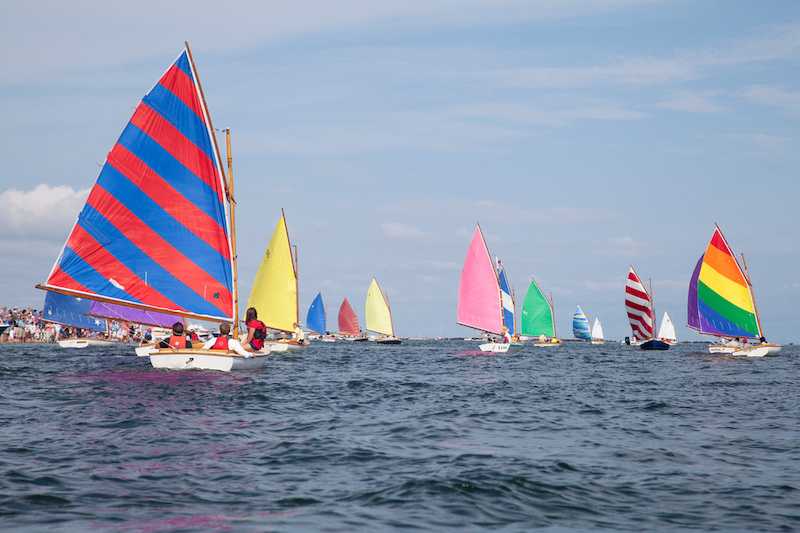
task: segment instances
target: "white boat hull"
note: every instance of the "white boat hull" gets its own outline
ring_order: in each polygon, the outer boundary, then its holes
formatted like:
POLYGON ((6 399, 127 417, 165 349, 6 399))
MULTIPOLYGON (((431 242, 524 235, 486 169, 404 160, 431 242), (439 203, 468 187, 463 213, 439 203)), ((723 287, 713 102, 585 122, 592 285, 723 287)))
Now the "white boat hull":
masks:
POLYGON ((268 349, 272 352, 299 351, 303 349, 309 345, 309 341, 305 341, 303 344, 299 344, 295 341, 265 341, 264 346, 270 348, 268 349))
POLYGON ((85 348, 91 346, 98 346, 102 347, 117 346, 120 344, 118 341, 109 339, 78 338, 77 338, 70 338, 57 341, 61 348, 85 348))
POLYGON ((151 350, 149 354, 151 363, 154 368, 158 368, 174 370, 187 370, 192 369, 225 371, 253 370, 262 368, 267 358, 266 354, 255 353, 253 357, 246 358, 233 352, 218 350, 188 349, 163 349, 151 350))
POLYGON ((780 353, 782 346, 778 344, 772 344, 767 343, 756 345, 746 345, 742 347, 738 347, 725 345, 713 345, 709 346, 709 352, 715 354, 728 354, 733 356, 746 357, 758 357, 775 356, 780 353))
POLYGON ((503 353, 511 353, 519 351, 523 346, 522 344, 511 342, 513 343, 491 343, 481 344, 479 347, 482 352, 503 353))

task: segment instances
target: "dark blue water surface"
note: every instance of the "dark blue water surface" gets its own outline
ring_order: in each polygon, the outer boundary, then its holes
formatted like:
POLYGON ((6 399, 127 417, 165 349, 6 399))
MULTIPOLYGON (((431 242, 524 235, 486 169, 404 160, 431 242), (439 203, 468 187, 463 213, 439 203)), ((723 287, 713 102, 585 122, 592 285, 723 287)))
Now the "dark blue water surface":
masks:
POLYGON ((556 348, 527 347, 515 355, 481 355, 472 341, 408 341, 400 346, 378 346, 373 343, 316 343, 303 353, 273 356, 259 372, 157 371, 127 348, 60 349, 51 345, 0 345, 0 528, 17 531, 383 531, 404 529, 438 531, 623 530, 800 531, 800 349, 787 345, 777 358, 747 359, 710 356, 704 344, 681 344, 665 352, 647 352, 617 344, 597 346, 571 342, 556 348))

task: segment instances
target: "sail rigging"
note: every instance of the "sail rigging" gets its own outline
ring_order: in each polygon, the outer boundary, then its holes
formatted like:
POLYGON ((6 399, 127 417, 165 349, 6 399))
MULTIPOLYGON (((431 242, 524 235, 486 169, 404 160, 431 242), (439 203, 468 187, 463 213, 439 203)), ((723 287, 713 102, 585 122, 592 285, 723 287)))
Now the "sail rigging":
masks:
POLYGON ((253 284, 247 306, 255 308, 258 314, 258 318, 269 328, 287 332, 294 331, 294 324, 299 322, 298 305, 298 285, 295 262, 290 242, 284 214, 282 209, 281 217, 267 247, 253 284))
POLYGON ((98 178, 46 282, 38 287, 50 291, 142 309, 208 320, 232 321, 234 312, 232 253, 225 202, 225 180, 212 126, 187 46, 159 81, 144 97, 105 162, 98 178))
POLYGON ((628 275, 625 292, 625 306, 631 328, 634 335, 637 339, 652 339, 654 335, 652 309, 652 302, 650 296, 631 265, 628 275))
POLYGON ((579 305, 578 305, 573 316, 573 336, 578 339, 587 340, 591 340, 590 324, 585 314, 579 305))
POLYGON ((338 315, 338 322, 339 332, 342 333, 353 336, 359 336, 361 332, 355 312, 346 297, 342 303, 338 315))
POLYGON ((520 328, 521 335, 538 337, 543 334, 547 337, 555 337, 555 325, 552 304, 544 295, 535 280, 532 278, 524 300, 521 313, 520 328))
POLYGON ((306 321, 306 326, 311 330, 324 335, 326 332, 326 312, 320 291, 309 308, 306 321))
POLYGON ((394 336, 394 332, 391 313, 388 303, 375 278, 373 278, 368 291, 365 307, 366 307, 366 329, 389 336, 394 336))
POLYGON ((471 241, 463 267, 460 280, 457 315, 457 323, 466 326, 498 335, 502 333, 503 323, 502 302, 497 274, 479 225, 471 241))

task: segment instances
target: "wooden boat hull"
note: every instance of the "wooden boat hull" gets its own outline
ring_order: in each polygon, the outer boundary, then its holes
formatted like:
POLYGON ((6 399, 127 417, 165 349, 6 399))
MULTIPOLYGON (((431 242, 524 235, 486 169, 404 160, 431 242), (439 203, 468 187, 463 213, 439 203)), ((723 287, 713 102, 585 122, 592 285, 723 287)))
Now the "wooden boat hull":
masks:
POLYGON ((59 340, 58 345, 63 348, 85 348, 91 346, 107 347, 112 346, 118 346, 119 342, 115 340, 107 339, 79 338, 69 338, 67 339, 59 340))
POLYGON ((513 353, 519 351, 523 345, 519 343, 491 343, 481 344, 479 347, 482 352, 501 353, 513 353))
POLYGON ((255 353, 253 357, 246 358, 233 352, 221 350, 186 349, 161 349, 151 350, 149 355, 152 366, 156 368, 175 370, 191 370, 189 369, 228 371, 253 370, 262 368, 267 358, 266 354, 255 353))
POLYGON ((670 345, 668 343, 655 339, 651 339, 643 342, 639 345, 642 350, 668 350, 670 345))
POLYGON ((539 347, 545 347, 560 346, 564 343, 560 340, 556 341, 558 342, 547 341, 543 342, 538 341, 533 344, 534 346, 539 347))

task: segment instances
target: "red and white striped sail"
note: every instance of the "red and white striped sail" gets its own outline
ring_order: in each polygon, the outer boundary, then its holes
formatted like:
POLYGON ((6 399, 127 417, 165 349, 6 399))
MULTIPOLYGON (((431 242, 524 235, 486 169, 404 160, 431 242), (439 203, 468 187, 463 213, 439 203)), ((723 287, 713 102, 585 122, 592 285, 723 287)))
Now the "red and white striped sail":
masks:
POLYGON ((625 306, 633 334, 638 339, 652 339, 654 335, 652 312, 652 303, 650 297, 633 268, 631 266, 628 276, 625 292, 625 306))

